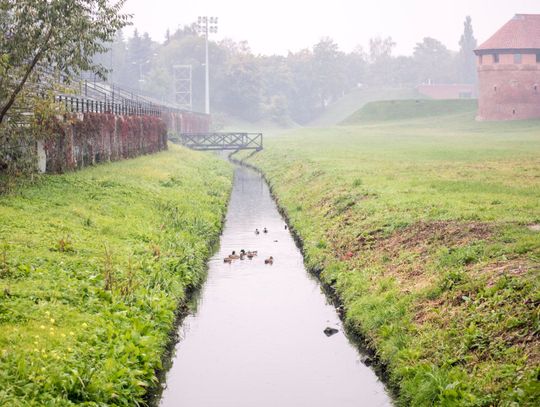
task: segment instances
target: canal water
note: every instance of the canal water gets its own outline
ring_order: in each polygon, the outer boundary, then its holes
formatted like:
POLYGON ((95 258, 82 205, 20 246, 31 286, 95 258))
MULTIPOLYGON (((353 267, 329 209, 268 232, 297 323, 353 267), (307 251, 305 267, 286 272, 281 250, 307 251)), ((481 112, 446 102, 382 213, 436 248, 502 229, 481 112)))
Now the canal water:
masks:
POLYGON ((391 406, 391 401, 382 384, 371 369, 361 362, 361 356, 344 334, 341 323, 334 307, 328 303, 318 283, 305 269, 302 256, 277 209, 266 184, 259 174, 249 169, 238 167, 235 172, 234 185, 219 252, 209 261, 209 275, 200 296, 196 311, 185 319, 179 331, 180 340, 176 346, 173 364, 168 374, 160 406, 165 407, 305 407, 391 406), (230 265, 222 260, 233 251, 239 253, 241 249, 258 251, 258 255, 251 260, 236 260, 230 265), (328 327, 338 329, 336 334, 328 336, 323 331, 328 327), (274 263, 268 266, 264 260, 273 255, 274 263), (269 233, 262 233, 265 226, 269 233))

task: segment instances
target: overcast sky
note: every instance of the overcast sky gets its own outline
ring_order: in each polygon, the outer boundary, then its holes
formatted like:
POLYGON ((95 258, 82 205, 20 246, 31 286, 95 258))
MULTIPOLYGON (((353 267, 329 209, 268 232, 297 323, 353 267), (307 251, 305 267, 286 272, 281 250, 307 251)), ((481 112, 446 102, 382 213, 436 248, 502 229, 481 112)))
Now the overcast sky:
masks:
MULTIPOLYGON (((236 41, 247 40, 255 54, 284 54, 288 52, 310 47, 323 37, 328 36, 334 39, 343 51, 350 51, 361 44, 366 50, 369 38, 377 36, 391 36, 397 44, 395 54, 411 54, 415 44, 428 36, 442 41, 448 48, 457 50, 465 16, 471 15, 475 34, 479 43, 483 42, 516 13, 540 13, 540 0, 452 0, 448 1, 428 0, 327 0, 323 1, 309 0, 189 0, 127 0, 124 11, 134 14, 133 24, 142 32, 148 32, 154 40, 162 42, 167 28, 172 32, 178 27, 194 22, 199 15, 219 16, 219 33, 212 38, 217 40, 227 37, 236 41)), ((132 27, 126 32, 131 35, 132 27)))

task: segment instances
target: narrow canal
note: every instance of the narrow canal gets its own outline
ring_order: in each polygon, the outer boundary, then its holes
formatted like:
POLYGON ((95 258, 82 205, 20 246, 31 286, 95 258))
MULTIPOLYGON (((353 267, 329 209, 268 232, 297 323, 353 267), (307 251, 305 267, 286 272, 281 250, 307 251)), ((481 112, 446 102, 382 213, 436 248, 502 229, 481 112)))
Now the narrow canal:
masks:
POLYGON ((391 402, 383 386, 371 369, 362 364, 359 353, 349 342, 342 330, 342 326, 334 307, 328 303, 317 281, 305 271, 302 257, 270 195, 268 187, 260 175, 250 169, 236 168, 234 186, 219 252, 210 260, 208 279, 202 291, 196 311, 185 319, 179 333, 180 340, 176 347, 173 365, 167 376, 167 382, 161 402, 162 407, 305 407, 390 406, 391 402), (222 260, 233 251, 239 253, 241 249, 258 251, 258 255, 252 259, 236 260, 229 265, 222 260), (328 326, 339 330, 336 334, 328 336, 323 332, 328 326), (269 255, 275 259, 272 265, 264 264, 269 255), (265 226, 269 233, 262 233, 265 226))

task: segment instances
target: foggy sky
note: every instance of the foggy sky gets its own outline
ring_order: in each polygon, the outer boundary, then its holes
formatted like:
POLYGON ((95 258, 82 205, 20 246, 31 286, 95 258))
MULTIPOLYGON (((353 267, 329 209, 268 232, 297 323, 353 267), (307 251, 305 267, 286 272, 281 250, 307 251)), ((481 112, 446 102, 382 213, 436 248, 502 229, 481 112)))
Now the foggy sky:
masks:
POLYGON ((311 47, 323 37, 328 36, 334 39, 343 51, 350 51, 359 45, 367 49, 369 38, 377 36, 391 36, 397 44, 395 54, 411 54, 415 44, 428 36, 438 39, 451 49, 459 50, 458 42, 463 30, 463 22, 466 15, 471 15, 475 35, 480 45, 516 13, 540 13, 540 0, 453 0, 449 1, 427 0, 327 0, 323 1, 309 0, 189 0, 128 0, 123 11, 134 14, 134 25, 125 31, 130 35, 135 26, 142 32, 148 32, 154 40, 162 42, 167 28, 173 32, 178 27, 194 22, 198 15, 219 16, 219 33, 213 39, 231 38, 236 41, 247 40, 255 54, 281 54, 311 47))

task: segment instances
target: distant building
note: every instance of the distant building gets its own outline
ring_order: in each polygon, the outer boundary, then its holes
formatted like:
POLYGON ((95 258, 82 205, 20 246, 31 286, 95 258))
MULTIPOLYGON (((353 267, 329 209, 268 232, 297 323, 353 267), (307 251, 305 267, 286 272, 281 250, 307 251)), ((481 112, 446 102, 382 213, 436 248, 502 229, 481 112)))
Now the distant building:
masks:
POLYGON ((421 84, 416 87, 419 94, 434 99, 469 99, 477 97, 477 93, 476 86, 472 84, 421 84))
POLYGON ((490 38, 476 49, 479 83, 479 103, 478 120, 514 120, 540 118, 540 14, 517 14, 490 38))

